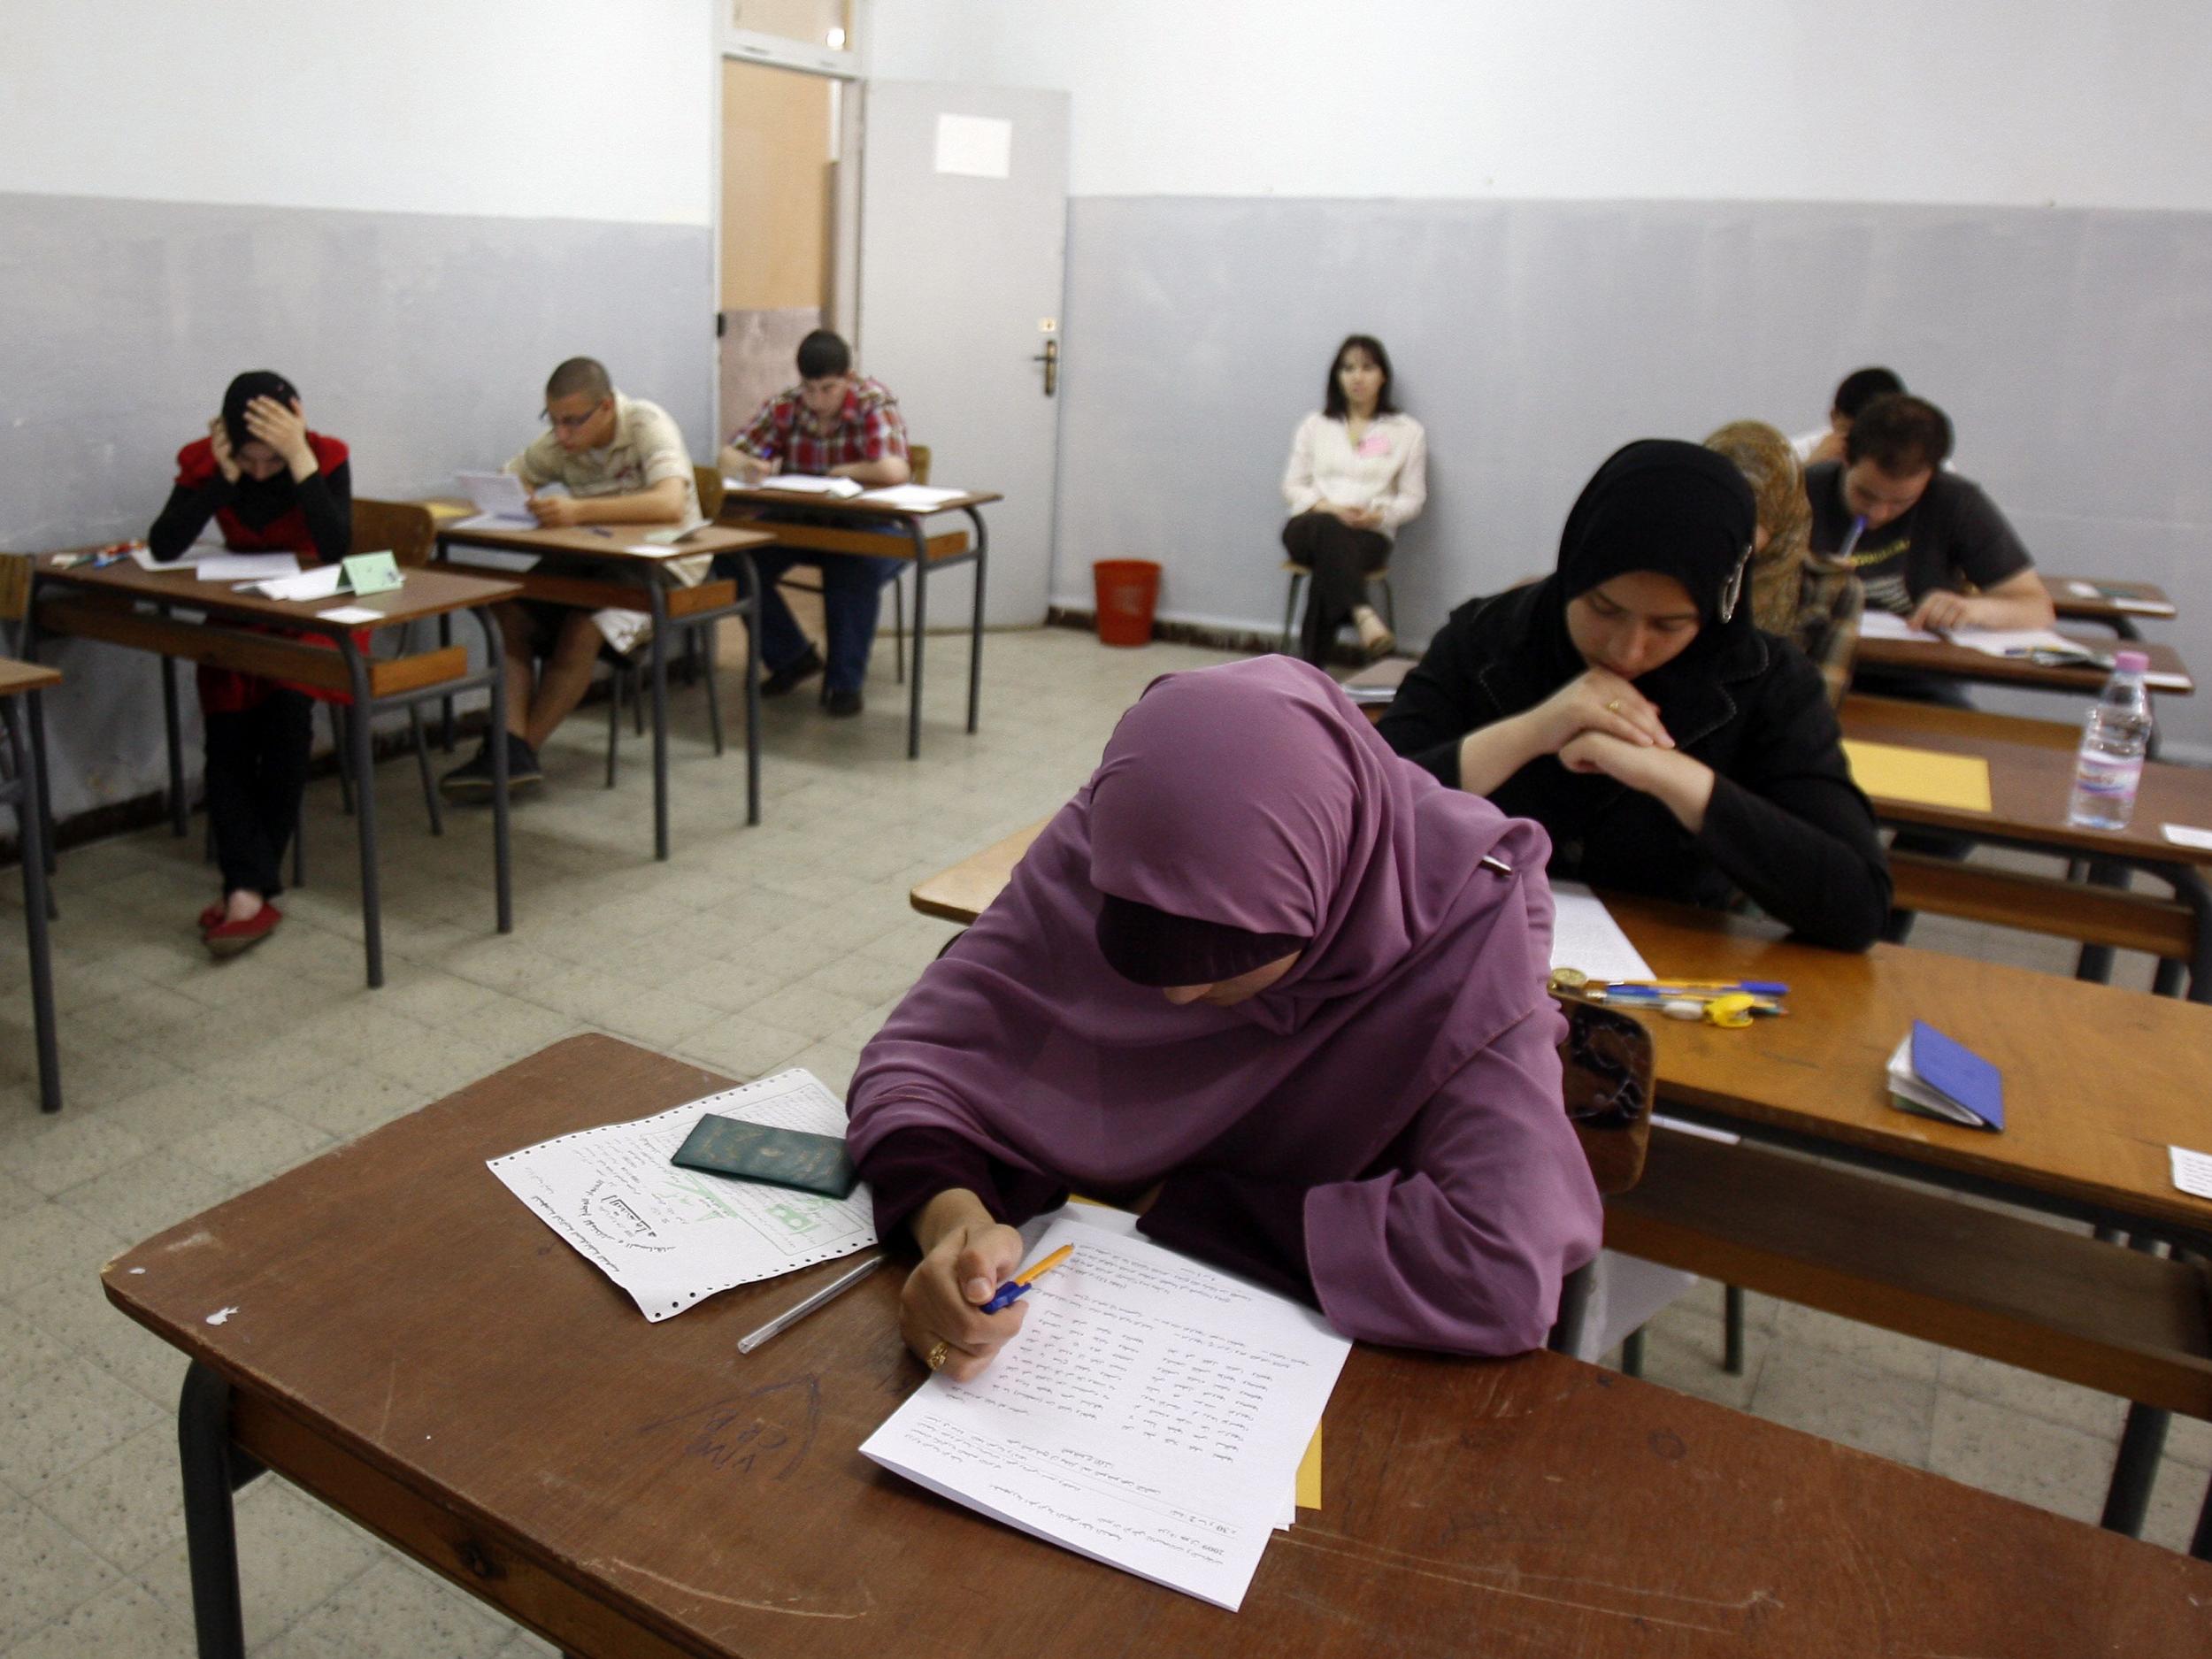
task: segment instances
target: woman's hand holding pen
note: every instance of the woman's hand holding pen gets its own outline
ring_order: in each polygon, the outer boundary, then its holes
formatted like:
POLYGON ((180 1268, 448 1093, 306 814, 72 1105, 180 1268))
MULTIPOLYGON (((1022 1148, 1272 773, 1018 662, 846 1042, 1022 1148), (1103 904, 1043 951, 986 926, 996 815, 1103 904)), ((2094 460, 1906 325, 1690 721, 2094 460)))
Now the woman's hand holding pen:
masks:
POLYGON ((1017 1302, 995 1315, 984 1315, 979 1310, 1021 1266, 1023 1242, 1017 1230, 994 1221, 972 1193, 956 1190, 939 1194, 917 1214, 912 1228, 925 1255, 902 1287, 900 1315, 902 1336, 909 1348, 926 1366, 942 1344, 941 1363, 934 1366, 955 1381, 968 1381, 984 1371, 1005 1342, 1021 1330, 1026 1302, 1017 1302))

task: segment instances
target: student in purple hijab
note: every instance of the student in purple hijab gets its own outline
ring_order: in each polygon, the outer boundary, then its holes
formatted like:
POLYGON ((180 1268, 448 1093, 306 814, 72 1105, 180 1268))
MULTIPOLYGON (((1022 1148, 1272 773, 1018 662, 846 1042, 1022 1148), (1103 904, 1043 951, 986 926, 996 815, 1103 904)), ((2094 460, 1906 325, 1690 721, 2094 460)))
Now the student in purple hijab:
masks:
POLYGON ((1552 914, 1544 832, 1398 760, 1325 673, 1277 656, 1160 679, 1122 719, 1093 779, 1048 826, 994 905, 927 971, 863 1054, 850 1092, 849 1141, 887 1240, 908 1233, 923 1252, 902 1297, 902 1335, 924 1363, 961 1379, 979 1372, 1020 1325, 1025 1303, 986 1317, 977 1309, 1020 1263, 1017 1225, 1079 1191, 1142 1210, 1140 1229, 1156 1240, 1307 1299, 1352 1338, 1456 1353, 1504 1355, 1540 1346, 1555 1317, 1562 1279, 1598 1250, 1600 1202, 1562 1105, 1557 1045, 1564 1025, 1546 991, 1552 914))

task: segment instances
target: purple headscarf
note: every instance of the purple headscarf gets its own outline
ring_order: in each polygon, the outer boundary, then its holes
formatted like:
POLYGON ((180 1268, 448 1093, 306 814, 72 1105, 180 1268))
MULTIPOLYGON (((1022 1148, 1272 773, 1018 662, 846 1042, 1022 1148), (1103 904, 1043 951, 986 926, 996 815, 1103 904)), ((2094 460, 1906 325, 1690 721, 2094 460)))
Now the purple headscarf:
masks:
POLYGON ((1193 1164, 1306 1185, 1351 1180, 1378 1158, 1445 1082, 1506 1030, 1549 1005, 1545 987, 1552 918, 1544 832, 1398 759, 1328 677, 1307 664, 1273 657, 1158 679, 1121 720, 1092 780, 1047 826, 995 904, 921 979, 864 1051, 849 1094, 849 1143, 856 1159, 899 1128, 951 1129, 1003 1161, 1105 1194, 1134 1192, 1193 1164), (1283 979, 1237 1007, 1175 1006, 1110 967, 1094 937, 1103 893, 1225 926, 1311 941, 1283 979))

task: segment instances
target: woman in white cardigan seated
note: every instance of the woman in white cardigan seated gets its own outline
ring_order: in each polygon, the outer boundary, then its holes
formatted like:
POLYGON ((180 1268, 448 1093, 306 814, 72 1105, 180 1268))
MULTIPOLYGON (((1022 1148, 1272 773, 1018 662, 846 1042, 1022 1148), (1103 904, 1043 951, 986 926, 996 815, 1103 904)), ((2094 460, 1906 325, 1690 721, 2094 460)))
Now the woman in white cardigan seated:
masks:
POLYGON ((1340 626, 1352 621, 1370 661, 1388 654, 1396 641, 1367 600, 1365 577, 1386 565, 1397 529, 1419 514, 1425 502, 1425 434, 1418 422, 1397 410, 1391 399, 1392 369, 1383 344, 1371 335, 1353 334, 1341 342, 1333 360, 1323 411, 1308 415, 1297 428, 1282 487, 1291 514, 1281 537, 1291 559, 1312 572, 1299 655, 1323 667, 1340 626))

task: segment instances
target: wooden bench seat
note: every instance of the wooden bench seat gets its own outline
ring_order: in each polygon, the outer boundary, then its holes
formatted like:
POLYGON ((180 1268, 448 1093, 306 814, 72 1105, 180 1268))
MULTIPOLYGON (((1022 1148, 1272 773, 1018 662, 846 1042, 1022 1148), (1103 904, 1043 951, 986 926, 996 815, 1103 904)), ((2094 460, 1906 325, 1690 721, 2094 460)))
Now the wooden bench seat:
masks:
POLYGON ((2185 902, 2146 893, 2070 882, 2058 878, 1942 858, 1927 854, 1893 850, 1889 856, 1895 908, 2046 933, 2085 944, 2141 951, 2158 958, 2188 962, 2195 956, 2197 926, 2194 913, 2185 902))
POLYGON ((1607 1202, 1605 1243, 1614 1249, 2167 1410, 2212 1419, 2212 1279, 2203 1263, 2165 1259, 1922 1189, 1745 1144, 1731 1145, 1662 1130, 1655 1133, 1641 1182, 1607 1202))

